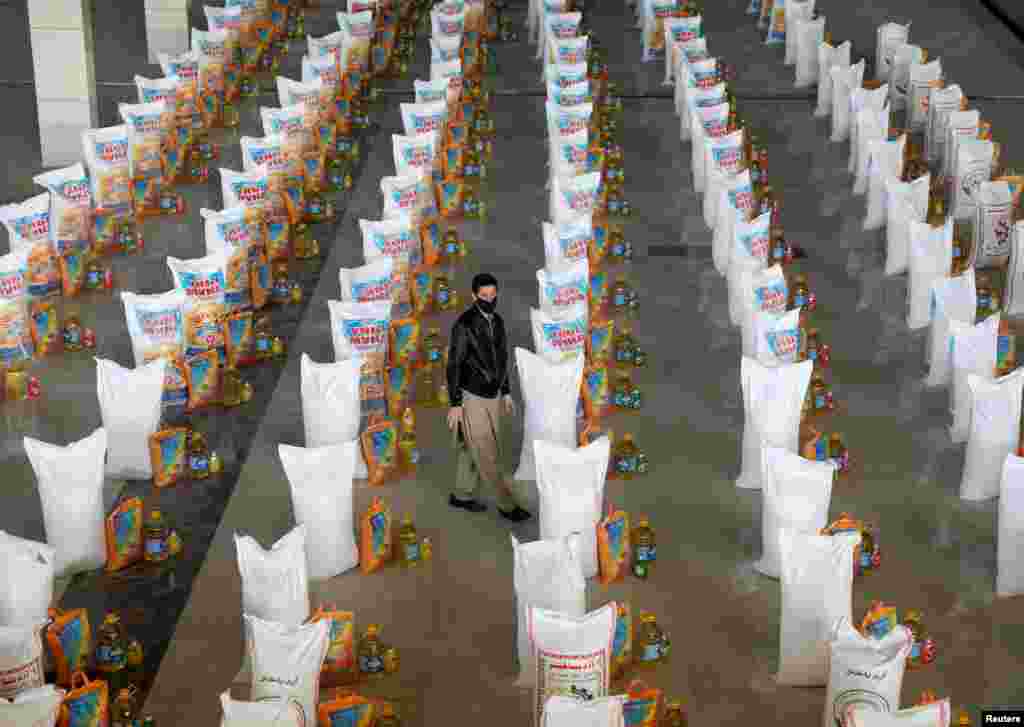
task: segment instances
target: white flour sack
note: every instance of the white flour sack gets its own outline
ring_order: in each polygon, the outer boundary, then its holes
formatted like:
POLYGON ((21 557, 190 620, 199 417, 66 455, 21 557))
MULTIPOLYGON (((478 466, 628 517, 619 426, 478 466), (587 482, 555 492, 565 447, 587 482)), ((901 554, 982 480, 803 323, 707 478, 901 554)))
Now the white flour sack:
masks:
POLYGON ((931 90, 941 85, 942 71, 941 61, 937 59, 928 63, 912 65, 909 72, 908 91, 908 126, 914 132, 926 131, 928 118, 928 106, 931 90))
POLYGON ((729 303, 730 319, 733 325, 741 325, 746 303, 743 291, 749 280, 749 275, 767 268, 770 239, 770 212, 766 212, 751 221, 737 220, 733 229, 732 254, 726 275, 729 293, 729 303))
POLYGON ((796 22, 794 31, 796 46, 796 66, 794 87, 799 88, 806 88, 815 84, 818 80, 819 46, 824 38, 826 17, 822 16, 815 19, 801 19, 796 22))
POLYGON ((49 546, 35 541, 25 539, 0 531, 0 571, 5 574, 6 581, 4 590, 0 592, 0 626, 7 626, 43 623, 47 620, 49 608, 53 597, 55 570, 55 550, 49 546))
POLYGON ((577 551, 584 578, 592 578, 598 574, 597 540, 596 530, 602 516, 604 491, 610 453, 610 443, 607 437, 601 437, 590 444, 577 449, 539 439, 533 442, 535 455, 540 509, 540 537, 546 540, 563 538, 574 533, 579 533, 577 551))
POLYGON ((57 575, 67 575, 102 567, 106 561, 105 516, 103 497, 104 463, 107 446, 107 433, 101 427, 87 437, 64 447, 25 437, 24 442, 26 453, 36 476, 42 507, 47 542, 55 551, 55 571, 57 575))
POLYGON ((886 179, 901 177, 903 170, 906 135, 902 134, 897 140, 891 141, 884 139, 869 142, 868 183, 868 194, 863 229, 867 231, 880 229, 887 221, 887 204, 886 179))
POLYGON ((932 289, 932 320, 928 337, 928 374, 925 384, 930 387, 950 386, 952 382, 953 362, 950 321, 955 320, 967 326, 972 325, 976 312, 977 301, 974 269, 969 269, 958 277, 941 279, 935 282, 932 289))
POLYGON ((692 137, 691 160, 691 168, 694 178, 694 189, 699 194, 703 194, 705 190, 707 159, 706 139, 719 137, 726 134, 728 127, 729 105, 725 102, 716 105, 698 108, 691 108, 691 133, 692 137))
POLYGON ((960 490, 960 497, 965 500, 975 501, 989 499, 998 496, 1002 468, 1007 456, 1016 452, 1020 439, 1021 399, 1024 386, 1024 370, 1019 370, 995 380, 969 374, 967 381, 972 397, 972 413, 963 474, 960 490))
POLYGON ((609 689, 611 648, 618 607, 614 601, 581 617, 573 617, 538 608, 529 608, 529 633, 536 660, 536 679, 534 713, 534 724, 538 724, 547 698, 555 696, 569 697, 582 701, 590 701, 605 697, 609 689))
POLYGON ((586 585, 578 553, 580 535, 543 540, 522 544, 511 534, 514 558, 514 584, 517 606, 517 637, 519 674, 518 685, 523 686, 535 686, 536 668, 529 636, 528 613, 531 607, 542 608, 576 618, 582 617, 586 612, 586 585))
POLYGON ((588 261, 584 259, 575 262, 542 269, 537 271, 540 304, 543 309, 550 311, 557 311, 582 304, 586 305, 588 300, 590 275, 588 261))
POLYGON ((544 704, 541 727, 624 727, 625 723, 623 708, 627 696, 618 695, 587 701, 581 701, 577 698, 562 696, 550 696, 544 704))
POLYGON ((393 161, 397 174, 401 176, 410 176, 416 173, 432 182, 434 178, 435 172, 439 172, 439 160, 438 149, 440 145, 440 134, 436 133, 419 135, 404 135, 392 134, 392 141, 393 161))
POLYGON ((385 302, 390 304, 392 299, 392 285, 394 262, 392 257, 378 257, 368 264, 354 268, 339 268, 339 278, 342 302, 363 303, 385 302))
POLYGON ((402 176, 382 177, 380 185, 383 202, 382 217, 386 219, 402 215, 408 215, 416 225, 437 217, 438 213, 432 180, 426 180, 421 173, 414 171, 402 176))
POLYGON ((736 481, 736 487, 759 490, 762 486, 762 469, 761 448, 774 447, 796 453, 798 446, 798 437, 801 411, 813 367, 812 361, 775 367, 765 367, 754 359, 744 356, 741 362, 741 381, 745 413, 741 472, 736 481))
POLYGON ((266 621, 245 612, 243 616, 246 629, 247 653, 252 670, 251 699, 256 702, 275 698, 294 701, 302 709, 304 719, 299 724, 316 725, 316 709, 318 703, 320 672, 328 650, 330 621, 325 619, 306 625, 288 625, 266 621))
POLYGON ((798 37, 797 24, 802 21, 810 20, 814 13, 815 0, 786 0, 784 9, 785 25, 786 30, 785 39, 784 66, 792 66, 796 64, 798 52, 798 37))
POLYGON ((588 243, 593 234, 592 215, 584 215, 557 225, 546 222, 542 223, 542 230, 545 248, 545 265, 550 268, 588 260, 588 243))
MULTIPOLYGON (((358 439, 361 413, 360 400, 360 362, 354 358, 333 363, 316 363, 305 352, 300 359, 301 401, 306 446, 311 449, 352 442, 358 439)), ((353 477, 364 478, 368 476, 361 449, 357 447, 353 477)))
POLYGON ((234 535, 242 584, 242 613, 282 624, 297 626, 305 622, 310 613, 307 563, 305 551, 306 529, 301 523, 279 540, 268 550, 264 550, 256 540, 249 536, 234 535))
POLYGON ((908 310, 907 325, 912 330, 928 326, 931 321, 931 290, 935 282, 950 277, 952 262, 952 249, 953 219, 947 217, 945 223, 938 227, 911 219, 909 223, 909 246, 910 250, 908 288, 908 310))
POLYGON ((22 691, 12 700, 0 699, 0 723, 6 727, 53 727, 57 725, 65 692, 51 684, 36 688, 22 691))
POLYGON ((17 696, 24 691, 44 686, 43 653, 41 632, 47 622, 34 624, 0 627, 0 698, 9 699, 17 696))
POLYGON ((997 532, 997 567, 996 596, 1008 596, 1024 594, 1024 561, 1020 557, 1020 553, 1024 551, 1024 459, 1012 454, 1007 456, 1003 465, 999 496, 997 532))
POLYGON ((854 186, 854 193, 858 195, 866 194, 868 179, 868 165, 870 161, 869 146, 870 141, 887 138, 890 114, 888 106, 887 88, 884 86, 874 91, 859 89, 852 98, 857 99, 851 120, 851 137, 849 171, 855 175, 854 186))
POLYGON ((886 254, 885 275, 890 276, 906 273, 909 269, 910 248, 909 250, 910 221, 924 223, 927 218, 931 175, 927 174, 911 182, 902 182, 895 176, 887 177, 884 181, 886 192, 886 254))
POLYGON ((738 173, 725 176, 718 186, 719 201, 717 207, 717 221, 714 227, 712 246, 714 261, 722 266, 718 271, 723 275, 727 274, 733 252, 733 245, 735 238, 735 229, 740 222, 749 220, 755 212, 755 199, 749 170, 745 169, 738 173))
POLYGON ((944 150, 944 159, 943 174, 948 177, 954 176, 955 171, 959 144, 961 140, 972 140, 977 138, 980 125, 980 111, 976 110, 961 111, 955 110, 948 115, 946 126, 946 142, 944 150))
POLYGON ((850 620, 854 571, 853 565, 855 550, 861 541, 860 533, 849 533, 833 536, 823 536, 783 529, 778 534, 781 591, 780 656, 777 683, 786 686, 825 686, 829 678, 829 643, 833 626, 841 619, 850 620))
POLYGON ((726 102, 725 83, 718 83, 706 88, 688 88, 683 82, 676 86, 684 89, 686 94, 678 94, 681 101, 679 105, 681 141, 686 141, 692 138, 692 132, 691 128, 693 120, 690 108, 697 109, 718 106, 726 102))
POLYGON ((675 72, 681 59, 684 44, 697 39, 701 31, 702 23, 702 15, 686 17, 672 17, 664 19, 665 45, 664 67, 665 73, 663 85, 673 85, 677 77, 675 72))
POLYGON ((1004 181, 995 182, 983 180, 974 194, 976 209, 972 239, 974 243, 971 248, 971 267, 978 269, 999 268, 1005 267, 1009 261, 1013 203, 1010 185, 1004 181))
POLYGON ((306 727, 304 710, 301 704, 293 698, 288 699, 277 697, 269 698, 256 702, 248 702, 231 699, 230 692, 224 691, 220 697, 223 716, 221 727, 306 727))
POLYGON ((818 74, 817 105, 813 116, 819 118, 826 118, 831 116, 832 110, 833 85, 831 69, 835 67, 842 68, 849 68, 851 64, 851 51, 852 47, 850 41, 846 41, 836 47, 824 42, 819 43, 817 48, 818 56, 818 74))
POLYGON ((757 345, 754 317, 757 313, 773 313, 780 316, 787 311, 788 289, 781 265, 775 265, 770 268, 753 272, 740 279, 743 310, 742 321, 743 356, 756 357, 757 345))
POLYGON ((555 364, 574 360, 585 352, 585 341, 588 329, 588 306, 585 300, 557 310, 546 310, 531 308, 530 315, 535 351, 548 362, 555 364))
POLYGON ((888 22, 878 27, 876 34, 876 46, 875 69, 876 79, 884 82, 890 80, 893 61, 893 53, 896 47, 906 43, 909 36, 910 24, 902 25, 892 22, 888 22))
POLYGON ((551 180, 556 192, 554 199, 555 204, 549 215, 550 219, 556 224, 583 214, 591 214, 594 206, 601 179, 601 174, 596 172, 572 177, 556 177, 551 180))
POLYGON ((103 426, 107 433, 107 456, 105 470, 108 476, 132 479, 147 479, 153 476, 149 448, 149 436, 157 431, 161 416, 166 361, 162 357, 135 369, 125 368, 112 361, 96 358, 97 372, 97 390, 103 426))
POLYGON ((714 229, 718 220, 718 203, 720 199, 720 190, 726 183, 726 178, 740 173, 743 162, 743 131, 740 130, 717 137, 705 138, 705 177, 707 186, 703 201, 704 220, 709 229, 714 229))
POLYGON ((968 322, 950 321, 949 327, 953 366, 952 389, 950 400, 953 421, 950 431, 952 442, 966 442, 969 432, 972 407, 971 392, 966 380, 970 374, 994 379, 997 359, 998 329, 1001 315, 996 314, 975 325, 968 322))
POLYGON ((359 562, 359 555, 354 536, 353 522, 352 481, 358 446, 354 440, 344 443, 315 448, 302 448, 279 444, 279 455, 291 488, 292 504, 296 522, 304 527, 309 535, 305 547, 308 574, 311 579, 324 579, 333 577, 354 568, 359 562))
POLYGON ((515 350, 515 359, 524 401, 524 437, 519 465, 513 477, 517 480, 536 480, 536 468, 533 442, 538 439, 572 448, 576 442, 576 413, 583 373, 584 358, 581 353, 571 360, 556 364, 517 346, 515 350))
POLYGON ((771 578, 780 578, 780 564, 779 536, 782 530, 795 534, 814 535, 827 526, 834 471, 832 463, 807 460, 793 452, 773 447, 763 447, 762 452, 762 531, 763 553, 755 568, 760 573, 771 578))
POLYGON ((937 164, 940 169, 944 160, 944 152, 949 119, 951 113, 960 109, 964 95, 961 86, 955 84, 942 88, 930 88, 925 137, 925 159, 930 164, 937 164))
POLYGON ((845 717, 845 727, 950 727, 950 699, 945 699, 940 701, 896 711, 885 713, 854 705, 848 708, 845 717))
POLYGON ((977 211, 976 195, 982 183, 990 180, 995 156, 995 147, 993 142, 986 140, 960 138, 956 146, 956 155, 953 176, 953 189, 954 199, 953 216, 958 220, 971 220, 977 211))
POLYGON ((850 97, 853 90, 862 86, 865 64, 862 60, 848 68, 833 67, 831 71, 833 84, 832 95, 832 127, 831 142, 843 142, 849 138, 851 120, 850 97))
POLYGON ((758 361, 767 366, 776 366, 798 362, 802 336, 799 319, 802 308, 796 308, 783 314, 767 313, 757 313, 754 318, 755 337, 757 346, 756 357, 758 361))
POLYGON ((897 46, 893 52, 893 61, 890 82, 891 103, 894 109, 898 111, 906 109, 908 104, 910 71, 911 67, 922 63, 924 56, 922 49, 916 45, 905 43, 897 46))
POLYGON ((834 628, 830 642, 830 669, 822 727, 845 727, 844 720, 848 708, 852 707, 879 712, 891 712, 897 710, 906 663, 914 638, 908 628, 899 624, 882 639, 863 635, 853 627, 849 619, 843 618, 834 628))
POLYGON ((1006 290, 1004 296, 1004 309, 1008 316, 1014 317, 1024 314, 1024 221, 1017 221, 1012 227, 1009 265, 1006 278, 1006 290))

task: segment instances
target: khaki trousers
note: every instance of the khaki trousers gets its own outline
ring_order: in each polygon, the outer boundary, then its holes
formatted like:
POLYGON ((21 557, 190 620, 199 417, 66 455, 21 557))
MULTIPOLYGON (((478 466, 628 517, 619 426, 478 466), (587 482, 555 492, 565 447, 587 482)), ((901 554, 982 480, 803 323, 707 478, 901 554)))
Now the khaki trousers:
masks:
POLYGON ((463 442, 458 441, 457 432, 453 434, 456 451, 456 475, 453 494, 460 500, 471 500, 477 498, 482 483, 486 483, 493 488, 497 495, 499 508, 507 512, 522 504, 517 494, 510 486, 502 471, 501 433, 500 424, 502 403, 501 398, 487 399, 463 391, 462 422, 463 442))

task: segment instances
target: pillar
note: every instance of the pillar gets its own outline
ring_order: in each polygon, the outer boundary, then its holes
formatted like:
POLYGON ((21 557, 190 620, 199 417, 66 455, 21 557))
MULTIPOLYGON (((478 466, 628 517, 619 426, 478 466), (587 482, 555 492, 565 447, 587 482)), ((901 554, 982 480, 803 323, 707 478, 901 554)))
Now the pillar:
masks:
POLYGON ((171 54, 185 52, 189 49, 190 40, 189 33, 189 0, 145 0, 145 21, 149 61, 154 64, 158 63, 158 53, 171 54))
POLYGON ((95 78, 91 0, 31 0, 28 4, 29 20, 43 167, 55 167, 73 164, 81 159, 81 134, 83 130, 98 126, 99 118, 95 78))

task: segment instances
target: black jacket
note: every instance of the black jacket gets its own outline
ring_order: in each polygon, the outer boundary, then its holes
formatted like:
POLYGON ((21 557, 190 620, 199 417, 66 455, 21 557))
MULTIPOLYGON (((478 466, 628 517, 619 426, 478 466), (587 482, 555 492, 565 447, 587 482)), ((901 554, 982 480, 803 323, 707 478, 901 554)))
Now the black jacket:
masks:
POLYGON ((492 398, 510 393, 508 363, 507 339, 503 319, 495 312, 490 320, 474 305, 458 317, 452 328, 447 369, 447 383, 451 406, 461 406, 463 390, 484 398, 492 398))

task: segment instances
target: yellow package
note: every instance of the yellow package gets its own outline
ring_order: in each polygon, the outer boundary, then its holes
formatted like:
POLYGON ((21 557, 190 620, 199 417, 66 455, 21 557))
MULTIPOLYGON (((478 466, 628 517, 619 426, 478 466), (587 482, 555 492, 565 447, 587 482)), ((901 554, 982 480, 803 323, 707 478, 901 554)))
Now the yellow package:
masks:
POLYGON ((392 557, 392 515, 390 510, 379 497, 374 497, 361 522, 360 545, 360 569, 365 574, 372 573, 381 568, 392 557))
POLYGON ((588 421, 596 420, 608 416, 612 409, 610 371, 607 364, 585 366, 581 389, 585 416, 588 421))
POLYGON ((588 260, 592 269, 597 267, 603 262, 607 255, 608 249, 608 239, 609 237, 607 220, 602 220, 594 218, 593 223, 593 233, 591 237, 588 241, 588 260))
POLYGON ((253 257, 250 262, 250 285, 253 309, 258 310, 264 308, 269 301, 272 286, 271 269, 265 253, 260 250, 253 257))
POLYGON ((617 613, 612 645, 611 663, 613 674, 620 675, 632 661, 633 641, 633 624, 630 604, 627 602, 617 601, 617 613))
POLYGON ((659 708, 662 698, 662 690, 655 688, 650 688, 641 682, 634 682, 629 687, 626 700, 623 706, 624 727, 657 727, 659 708))
POLYGON ((330 622, 330 628, 327 654, 321 669, 322 674, 334 677, 335 683, 348 681, 356 676, 355 644, 354 631, 354 614, 349 611, 340 611, 333 607, 326 608, 322 606, 312 615, 311 622, 315 623, 325 619, 330 622))
POLYGON ((188 384, 188 395, 187 410, 190 411, 220 404, 222 400, 220 388, 220 373, 219 356, 217 350, 209 350, 190 357, 185 360, 186 373, 188 384))
POLYGON ((76 249, 68 248, 58 258, 61 272, 62 290, 64 297, 76 297, 81 291, 85 282, 87 249, 76 249))
POLYGON ((387 402, 388 412, 397 418, 403 412, 408 404, 412 377, 412 368, 406 364, 389 368, 386 373, 387 382, 387 402))
POLYGON ((392 366, 416 364, 419 359, 420 337, 420 323, 414 318, 404 318, 391 321, 389 333, 390 334, 389 351, 392 366))
POLYGON ((227 316, 224 322, 224 337, 226 345, 226 358, 228 365, 235 368, 254 364, 258 360, 255 354, 255 345, 254 320, 252 311, 238 311, 227 316))
POLYGON ((60 351, 63 343, 60 320, 56 306, 52 299, 32 300, 30 306, 32 340, 35 346, 36 355, 41 356, 49 355, 60 351))
POLYGON ((586 342, 587 346, 586 351, 588 363, 595 364, 606 363, 611 360, 614 337, 614 320, 597 320, 591 319, 590 334, 586 342))
POLYGON ((623 511, 610 508, 608 514, 597 524, 597 535, 599 566, 599 579, 601 583, 606 585, 622 579, 628 569, 628 561, 630 549, 629 524, 628 514, 623 511))
POLYGON ((398 427, 394 420, 381 418, 369 425, 360 437, 363 454, 367 465, 369 484, 375 486, 383 484, 397 475, 398 471, 398 427))
POLYGON ((51 611, 52 622, 46 628, 46 641, 53 659, 56 670, 56 683, 60 686, 66 688, 71 686, 71 675, 87 668, 92 649, 92 637, 87 609, 79 608, 63 612, 55 609, 51 611))
POLYGON ((441 252, 442 244, 442 237, 441 228, 439 222, 436 217, 420 223, 420 235, 423 257, 423 264, 426 266, 435 266, 440 263, 442 256, 441 252))
POLYGON ((144 557, 142 532, 143 522, 143 500, 137 497, 122 499, 107 518, 105 531, 107 553, 106 570, 111 573, 142 561, 144 557))
POLYGON ((173 427, 156 432, 149 437, 149 447, 155 487, 163 487, 171 485, 184 477, 187 471, 187 459, 188 429, 184 427, 173 427))

